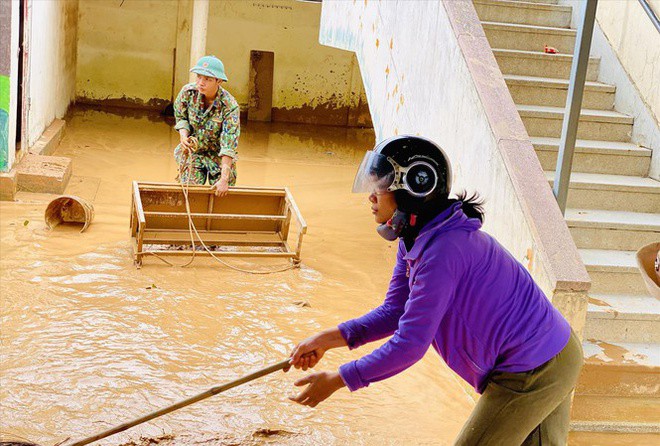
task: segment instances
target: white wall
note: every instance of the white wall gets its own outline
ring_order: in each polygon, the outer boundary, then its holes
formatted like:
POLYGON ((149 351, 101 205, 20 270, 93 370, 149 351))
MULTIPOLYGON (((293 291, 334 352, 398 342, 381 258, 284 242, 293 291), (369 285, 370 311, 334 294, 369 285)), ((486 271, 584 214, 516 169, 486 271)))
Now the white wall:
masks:
POLYGON ((31 0, 28 4, 30 20, 29 55, 29 77, 27 89, 29 97, 28 130, 28 145, 32 146, 54 119, 63 117, 75 95, 77 23, 78 15, 78 0, 31 0))
MULTIPOLYGON (((634 119, 632 142, 651 149, 653 153, 649 176, 660 181, 660 81, 660 35, 637 0, 602 0, 598 2, 596 22, 590 55, 601 58, 599 81, 616 86, 615 107, 617 111, 631 115, 634 119)), ((559 0, 559 3, 573 7, 572 25, 575 29, 582 21, 582 0, 559 0)), ((656 15, 660 15, 660 0, 648 0, 656 15)))
POLYGON ((486 201, 486 228, 522 263, 527 266, 534 278, 580 334, 584 325, 586 313, 586 294, 590 281, 502 76, 471 2, 454 0, 418 0, 413 2, 391 0, 386 2, 324 2, 321 24, 321 43, 356 51, 365 84, 378 141, 395 134, 420 134, 433 139, 446 150, 451 160, 455 177, 454 192, 464 189, 480 192, 486 201))

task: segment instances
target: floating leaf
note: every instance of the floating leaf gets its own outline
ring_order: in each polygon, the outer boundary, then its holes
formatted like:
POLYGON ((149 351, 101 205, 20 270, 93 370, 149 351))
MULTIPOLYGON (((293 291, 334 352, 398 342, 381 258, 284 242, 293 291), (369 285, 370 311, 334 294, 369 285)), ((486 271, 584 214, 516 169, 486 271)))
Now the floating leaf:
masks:
POLYGON ((25 220, 23 223, 23 226, 28 226, 29 222, 29 220, 25 220))
POLYGON ((154 284, 153 283, 149 286, 145 288, 148 290, 153 289, 157 289, 158 287, 154 284))

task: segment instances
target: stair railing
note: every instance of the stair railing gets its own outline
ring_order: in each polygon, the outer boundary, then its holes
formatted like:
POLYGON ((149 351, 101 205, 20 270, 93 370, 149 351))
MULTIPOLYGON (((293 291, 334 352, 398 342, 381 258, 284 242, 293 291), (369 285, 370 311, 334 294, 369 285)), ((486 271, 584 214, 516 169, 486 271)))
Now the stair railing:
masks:
POLYGON ((586 77, 591 43, 595 21, 597 4, 598 0, 587 0, 582 3, 582 20, 578 27, 564 116, 554 181, 553 186, 553 191, 562 214, 565 214, 573 158, 586 77))
POLYGON ((660 32, 660 21, 655 13, 646 0, 638 0, 644 10, 647 14, 651 20, 657 31, 660 32))

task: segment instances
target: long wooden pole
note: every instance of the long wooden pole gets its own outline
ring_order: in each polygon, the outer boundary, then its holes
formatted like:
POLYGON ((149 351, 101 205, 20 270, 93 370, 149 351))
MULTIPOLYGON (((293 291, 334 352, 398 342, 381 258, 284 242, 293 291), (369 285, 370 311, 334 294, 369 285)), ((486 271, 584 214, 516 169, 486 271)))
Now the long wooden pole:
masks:
POLYGON ((233 381, 219 386, 214 387, 202 393, 136 419, 107 430, 79 441, 70 444, 67 446, 83 446, 123 431, 166 414, 195 403, 230 389, 285 368, 290 365, 289 358, 278 363, 257 371, 233 381))

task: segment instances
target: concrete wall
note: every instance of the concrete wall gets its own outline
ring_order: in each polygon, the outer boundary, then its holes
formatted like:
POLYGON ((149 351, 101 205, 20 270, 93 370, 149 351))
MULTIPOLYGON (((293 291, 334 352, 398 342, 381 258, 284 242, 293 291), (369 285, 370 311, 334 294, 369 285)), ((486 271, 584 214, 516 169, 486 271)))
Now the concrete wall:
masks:
MULTIPOLYGON (((620 0, 609 0, 600 2, 597 11, 597 20, 602 30, 628 73, 640 92, 641 96, 650 109, 656 121, 660 121, 660 33, 655 28, 640 4, 636 1, 620 0)), ((649 0, 649 4, 654 8, 656 14, 660 14, 660 0, 649 0)))
MULTIPOLYGON (((369 113, 358 67, 353 54, 319 45, 318 34, 321 8, 319 4, 299 2, 294 0, 255 0, 251 1, 212 1, 210 5, 207 41, 207 53, 216 55, 223 60, 230 81, 225 86, 237 99, 244 111, 248 108, 250 50, 271 51, 275 53, 273 104, 273 120, 346 125, 369 125, 369 113)), ((175 96, 189 76, 192 0, 81 0, 79 28, 77 98, 82 102, 96 102, 143 107, 161 108, 175 96)))
MULTIPOLYGON (((591 55, 601 58, 599 81, 617 86, 614 105, 616 110, 630 115, 635 118, 632 138, 633 142, 653 150, 653 155, 649 176, 660 180, 660 83, 656 80, 660 78, 660 35, 637 0, 608 0, 599 2, 596 17, 597 21, 592 42, 591 55)), ((581 20, 581 0, 560 0, 558 3, 573 6, 572 26, 577 27, 581 20)), ((660 0, 647 0, 658 16, 660 14, 660 0)))
POLYGON ((78 50, 76 94, 78 102, 130 105, 141 107, 161 108, 171 100, 172 96, 178 8, 177 1, 151 0, 81 0, 79 11, 78 50))
MULTIPOLYGON (((595 36, 594 49, 598 49, 602 59, 603 80, 616 80, 623 77, 623 73, 615 73, 618 71, 614 60, 604 47, 603 36, 616 55, 621 66, 639 94, 636 99, 633 91, 628 92, 625 86, 615 99, 615 107, 619 110, 635 116, 636 125, 633 130, 633 141, 639 144, 653 149, 652 165, 649 175, 660 180, 660 35, 638 1, 609 0, 598 3, 597 20, 602 36, 595 36), (647 108, 648 112, 644 111, 642 107, 647 108)), ((660 13, 660 0, 647 0, 658 16, 660 13)), ((623 78, 616 84, 623 84, 623 78)))
POLYGON ((486 200, 486 229, 496 237, 527 267, 552 301, 566 316, 578 333, 583 329, 586 315, 586 294, 590 281, 503 79, 470 0, 419 1, 411 2, 393 0, 386 2, 324 2, 321 24, 321 43, 355 51, 364 78, 376 134, 378 140, 396 134, 421 134, 434 139, 447 151, 452 161, 456 180, 454 192, 461 189, 480 192, 486 200))
POLYGON ((16 111, 18 63, 17 51, 18 45, 19 21, 19 5, 18 0, 0 2, 0 33, 2 40, 0 47, 0 171, 5 172, 11 170, 15 157, 16 125, 17 115, 16 111))
POLYGON ((215 54, 225 62, 230 82, 229 87, 241 105, 246 105, 248 100, 250 50, 271 51, 275 53, 275 63, 273 84, 273 119, 279 121, 308 122, 330 124, 346 124, 350 108, 357 108, 361 96, 366 112, 366 101, 359 72, 352 53, 321 45, 318 40, 320 21, 321 5, 290 0, 260 0, 256 1, 236 2, 228 1, 211 3, 207 47, 209 53, 215 54))
POLYGON ((28 50, 29 64, 27 84, 27 92, 29 99, 28 124, 28 146, 33 145, 53 119, 63 117, 75 95, 78 0, 63 0, 53 1, 31 0, 28 5, 28 14, 30 18, 28 50))

